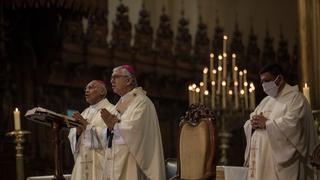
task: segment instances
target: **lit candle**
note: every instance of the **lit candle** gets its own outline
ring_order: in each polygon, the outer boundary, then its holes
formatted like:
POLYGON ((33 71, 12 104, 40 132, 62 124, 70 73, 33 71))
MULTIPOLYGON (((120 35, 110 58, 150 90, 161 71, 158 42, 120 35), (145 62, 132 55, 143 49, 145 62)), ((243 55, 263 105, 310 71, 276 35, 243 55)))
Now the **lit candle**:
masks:
POLYGON ((15 111, 13 111, 14 117, 14 124, 15 130, 20 130, 21 129, 20 118, 20 112, 17 107, 16 109, 15 107, 15 111))
POLYGON ((220 54, 218 57, 218 80, 217 84, 218 84, 217 90, 217 94, 220 95, 221 88, 222 78, 221 80, 222 76, 221 78, 222 74, 222 57, 220 54))
POLYGON ((204 87, 204 83, 202 82, 200 82, 199 86, 200 84, 200 103, 203 104, 204 100, 204 90, 205 92, 204 87))
POLYGON ((207 90, 204 91, 204 97, 205 95, 204 100, 204 105, 206 105, 207 107, 208 103, 208 99, 209 91, 207 90))
POLYGON ((231 106, 232 106, 232 100, 233 92, 234 91, 230 90, 228 92, 228 105, 231 106))
POLYGON ((243 85, 242 81, 243 83, 242 79, 243 81, 243 72, 241 71, 239 71, 239 90, 242 90, 243 85))
POLYGON ((226 49, 227 41, 228 38, 225 34, 223 37, 223 53, 226 53, 226 49))
POLYGON ((189 105, 193 104, 192 103, 192 92, 193 94, 192 89, 192 85, 189 85, 188 88, 188 94, 189 98, 188 96, 189 100, 188 98, 189 102, 189 105))
POLYGON ((88 18, 84 17, 82 19, 83 33, 86 34, 87 34, 88 30, 88 18))
POLYGON ((227 76, 227 53, 223 53, 223 79, 226 80, 227 76))
POLYGON ((235 68, 236 66, 236 54, 232 54, 232 69, 233 81, 236 81, 236 74, 237 72, 235 68))
POLYGON ((213 111, 215 108, 215 83, 216 85, 215 81, 212 81, 211 83, 212 87, 211 92, 211 107, 213 111))
POLYGON ((240 89, 240 108, 243 109, 243 104, 244 94, 244 90, 242 89, 240 89))
POLYGON ((310 90, 306 82, 305 85, 303 88, 303 93, 307 100, 308 100, 309 104, 311 103, 310 98, 310 90))
POLYGON ((250 83, 250 89, 249 87, 250 97, 250 110, 254 110, 255 108, 255 88, 253 83, 250 83))
POLYGON ((196 104, 196 90, 197 86, 194 82, 194 84, 192 84, 192 104, 196 104))
POLYGON ((198 104, 199 103, 199 99, 200 89, 198 86, 196 89, 196 97, 195 104, 198 104))
POLYGON ((235 104, 235 109, 237 110, 239 107, 239 102, 238 87, 238 81, 235 81, 234 84, 234 90, 235 104))
POLYGON ((226 107, 226 81, 222 81, 222 108, 225 109, 226 107))
POLYGON ((212 53, 210 53, 210 70, 209 68, 210 74, 210 81, 214 81, 213 76, 214 62, 214 54, 212 53))
POLYGON ((206 66, 203 70, 203 82, 204 84, 203 89, 206 90, 207 90, 207 79, 208 69, 206 66))

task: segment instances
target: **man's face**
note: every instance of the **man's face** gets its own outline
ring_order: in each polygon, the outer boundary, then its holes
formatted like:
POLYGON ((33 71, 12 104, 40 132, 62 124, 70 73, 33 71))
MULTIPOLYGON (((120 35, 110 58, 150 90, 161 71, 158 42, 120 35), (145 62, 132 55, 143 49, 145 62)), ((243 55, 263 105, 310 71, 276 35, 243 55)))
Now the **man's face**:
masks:
POLYGON ((130 84, 130 80, 129 82, 130 77, 129 77, 123 73, 121 69, 116 69, 118 70, 114 71, 111 77, 111 81, 113 92, 121 96, 125 95, 127 93, 127 89, 130 84))
POLYGON ((276 80, 276 78, 278 77, 273 76, 271 73, 267 72, 264 73, 260 74, 260 79, 261 83, 273 81, 275 80, 277 81, 275 82, 278 86, 280 82, 279 80, 281 79, 279 78, 276 80))
POLYGON ((102 98, 101 89, 101 85, 96 81, 91 81, 85 88, 85 98, 87 102, 91 105, 98 103, 102 98))

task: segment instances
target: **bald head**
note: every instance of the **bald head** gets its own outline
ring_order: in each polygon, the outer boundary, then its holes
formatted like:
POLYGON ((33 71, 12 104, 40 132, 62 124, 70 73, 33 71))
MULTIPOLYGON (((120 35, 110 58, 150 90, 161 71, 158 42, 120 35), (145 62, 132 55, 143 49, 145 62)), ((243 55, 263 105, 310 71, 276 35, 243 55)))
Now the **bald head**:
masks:
POLYGON ((106 86, 104 82, 99 80, 93 80, 89 83, 88 83, 85 89, 85 97, 87 102, 91 105, 98 103, 100 101, 106 97, 107 91, 106 86))

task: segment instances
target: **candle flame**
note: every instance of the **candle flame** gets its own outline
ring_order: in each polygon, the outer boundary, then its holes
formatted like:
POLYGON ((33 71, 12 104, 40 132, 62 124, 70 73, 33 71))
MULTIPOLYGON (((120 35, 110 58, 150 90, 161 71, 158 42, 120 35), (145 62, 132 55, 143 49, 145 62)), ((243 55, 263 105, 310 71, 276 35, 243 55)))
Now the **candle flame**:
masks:
POLYGON ((227 40, 228 38, 225 34, 223 37, 224 40, 227 40))
POLYGON ((193 85, 192 85, 193 90, 194 89, 198 86, 194 83, 193 85))
POLYGON ((222 86, 226 86, 226 81, 222 81, 222 86))
POLYGON ((189 91, 192 91, 193 87, 192 89, 192 85, 189 85, 188 88, 189 91))
POLYGON ((216 82, 215 84, 215 81, 212 81, 211 84, 213 86, 215 86, 216 82))
POLYGON ((235 81, 234 84, 234 86, 238 86, 238 81, 235 81))
POLYGON ((223 53, 223 57, 227 57, 227 53, 223 53))
POLYGON ((15 112, 18 112, 19 111, 17 107, 15 108, 15 112))
POLYGON ((222 55, 219 55, 218 58, 220 60, 222 60, 222 55))
POLYGON ((243 71, 244 74, 247 74, 247 70, 245 68, 243 71))
POLYGON ((243 72, 241 71, 239 71, 239 75, 242 76, 243 74, 243 72))
POLYGON ((218 71, 222 71, 222 67, 220 65, 218 68, 218 71))
POLYGON ((244 82, 244 86, 248 86, 248 82, 244 82))
POLYGON ((200 88, 196 88, 196 92, 199 93, 200 92, 200 88))
POLYGON ((214 58, 214 54, 212 53, 210 53, 210 58, 214 58))
POLYGON ((208 72, 208 68, 206 66, 203 71, 204 75, 205 74, 208 72))
POLYGON ((207 90, 205 90, 204 94, 207 95, 209 95, 209 91, 207 90))
POLYGON ((232 95, 233 93, 232 89, 231 91, 230 89, 228 92, 229 95, 232 95))
POLYGON ((214 69, 212 70, 213 74, 216 74, 217 73, 216 69, 214 69))
POLYGON ((204 86, 204 82, 200 82, 200 86, 204 86))
POLYGON ((236 54, 233 53, 232 56, 232 58, 236 58, 236 54))
POLYGON ((238 67, 236 65, 234 68, 234 71, 238 71, 238 67))
POLYGON ((306 89, 308 86, 306 82, 304 86, 306 89))
POLYGON ((245 90, 241 89, 240 94, 243 95, 244 95, 244 91, 245 90))

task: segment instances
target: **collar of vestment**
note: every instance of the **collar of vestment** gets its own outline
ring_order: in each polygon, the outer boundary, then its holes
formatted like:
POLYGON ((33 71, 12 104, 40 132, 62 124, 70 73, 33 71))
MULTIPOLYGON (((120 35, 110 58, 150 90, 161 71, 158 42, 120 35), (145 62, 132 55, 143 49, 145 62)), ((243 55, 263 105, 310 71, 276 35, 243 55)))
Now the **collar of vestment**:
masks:
POLYGON ((290 85, 286 83, 284 87, 281 91, 277 97, 278 98, 282 97, 292 92, 296 92, 300 90, 299 89, 297 85, 293 86, 290 85))
POLYGON ((97 103, 93 105, 90 105, 89 109, 91 110, 89 111, 95 111, 96 112, 103 108, 106 104, 109 104, 109 101, 105 98, 104 98, 97 103))
POLYGON ((138 95, 144 95, 147 93, 140 87, 136 87, 138 88, 135 88, 130 91, 126 94, 122 96, 116 105, 116 107, 117 111, 121 114, 123 114, 127 108, 135 98, 138 95))

